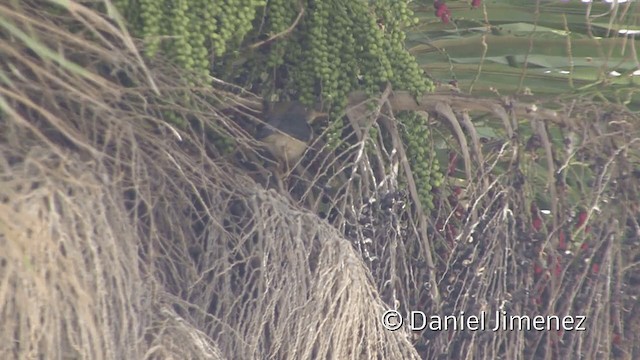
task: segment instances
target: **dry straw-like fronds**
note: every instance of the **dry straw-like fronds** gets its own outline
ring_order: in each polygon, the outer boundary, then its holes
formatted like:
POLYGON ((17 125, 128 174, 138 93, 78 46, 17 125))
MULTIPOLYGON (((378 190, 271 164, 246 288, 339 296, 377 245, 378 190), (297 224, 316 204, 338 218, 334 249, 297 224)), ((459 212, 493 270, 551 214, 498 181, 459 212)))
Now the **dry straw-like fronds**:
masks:
POLYGON ((256 148, 252 138, 223 112, 231 105, 247 103, 214 88, 187 89, 176 70, 160 63, 148 67, 141 62, 132 40, 116 22, 74 1, 60 5, 25 2, 6 2, 0 5, 0 141, 0 340, 0 358, 101 359, 186 358, 192 359, 337 358, 419 358, 404 332, 384 331, 379 320, 384 306, 359 255, 335 229, 274 191, 265 190, 214 148, 200 130, 205 127, 234 140, 239 150, 256 148), (177 127, 162 119, 168 112, 183 122, 177 127))

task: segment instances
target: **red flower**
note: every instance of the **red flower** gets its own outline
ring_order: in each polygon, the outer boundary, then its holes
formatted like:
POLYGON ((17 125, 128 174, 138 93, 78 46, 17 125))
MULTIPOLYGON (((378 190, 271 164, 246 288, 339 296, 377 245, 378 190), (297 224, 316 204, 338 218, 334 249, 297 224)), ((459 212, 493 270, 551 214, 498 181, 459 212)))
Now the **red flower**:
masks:
POLYGON ((450 13, 447 8, 447 12, 443 13, 440 17, 442 22, 446 24, 450 22, 450 13))
POLYGON ((585 211, 581 211, 578 216, 578 220, 576 224, 575 228, 579 228, 581 226, 586 222, 587 218, 587 212, 585 211))
MULTIPOLYGON (((577 229, 584 225, 587 220, 588 215, 586 211, 582 211, 578 214, 577 221, 575 227, 575 229, 577 229)), ((588 224, 584 229, 585 234, 587 234, 590 232, 590 228, 591 228, 588 224)))
POLYGON ((437 1, 434 1, 434 7, 436 8, 435 15, 435 16, 440 18, 443 23, 449 23, 451 14, 450 10, 446 4, 439 0, 435 0, 437 1))
POLYGON ((472 0, 471 3, 471 4, 473 8, 477 8, 481 6, 481 0, 472 0))
POLYGON ((536 274, 540 274, 544 271, 543 267, 538 264, 535 264, 534 267, 534 273, 536 274))
POLYGON ((534 218, 532 223, 533 227, 536 232, 540 230, 542 225, 542 219, 539 217, 535 217, 537 218, 534 218))
POLYGON ((567 249, 567 245, 565 239, 565 235, 563 230, 560 230, 559 233, 559 239, 558 246, 558 250, 565 250, 567 249))
POLYGON ((449 161, 448 165, 447 174, 448 176, 452 176, 456 170, 457 164, 458 155, 457 152, 451 151, 449 154, 449 161))
POLYGON ((450 11, 446 5, 444 5, 438 9, 436 15, 436 16, 440 17, 441 21, 446 24, 450 22, 450 18, 451 14, 450 11))

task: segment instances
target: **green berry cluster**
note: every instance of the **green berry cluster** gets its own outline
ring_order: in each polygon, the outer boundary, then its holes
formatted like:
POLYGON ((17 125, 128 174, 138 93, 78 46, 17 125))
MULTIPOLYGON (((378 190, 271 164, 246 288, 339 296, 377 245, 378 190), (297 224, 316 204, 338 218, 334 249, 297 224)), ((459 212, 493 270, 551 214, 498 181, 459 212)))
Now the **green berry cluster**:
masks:
MULTIPOLYGON (((146 51, 149 56, 154 56, 159 49, 161 36, 162 9, 157 0, 140 0, 139 7, 140 5, 140 22, 137 24, 139 29, 146 40, 146 51)), ((121 6, 125 6, 125 4, 116 4, 121 6)))
POLYGON ((422 204, 428 209, 433 209, 434 206, 433 202, 432 189, 438 188, 442 185, 444 177, 440 169, 440 165, 434 151, 430 140, 431 136, 428 126, 428 120, 423 116, 410 112, 404 112, 396 116, 403 125, 404 130, 403 135, 408 157, 422 204))
POLYGON ((389 60, 394 66, 394 71, 389 79, 393 85, 401 84, 403 89, 408 90, 416 96, 431 90, 431 84, 425 81, 424 71, 418 65, 414 57, 406 51, 404 44, 406 36, 403 30, 405 28, 417 24, 418 18, 414 17, 413 11, 409 9, 407 1, 384 0, 375 0, 373 3, 374 11, 379 17, 377 21, 380 27, 385 33, 385 54, 389 60))
MULTIPOLYGON (((127 19, 135 32, 145 39, 145 52, 150 57, 161 51, 191 73, 190 83, 207 82, 210 74, 267 95, 272 91, 289 98, 296 98, 309 105, 322 101, 325 109, 333 115, 342 114, 349 94, 356 90, 364 90, 370 95, 375 96, 389 84, 396 90, 408 90, 417 95, 429 91, 433 85, 424 75, 414 58, 404 47, 405 36, 404 28, 415 23, 414 15, 408 7, 409 0, 128 0, 114 0, 114 4, 127 19), (305 14, 296 25, 292 28, 302 8, 305 14), (255 48, 247 45, 260 43, 265 39, 271 40, 255 48), (250 54, 243 54, 237 49, 252 49, 250 54), (216 68, 210 62, 216 58, 216 68)), ((340 139, 342 126, 330 126, 327 136, 336 142, 340 139)))
POLYGON ((167 123, 173 124, 181 128, 184 128, 186 124, 183 118, 175 112, 170 110, 163 110, 162 113, 163 118, 164 118, 167 123))
POLYGON ((273 43, 269 50, 266 61, 267 68, 272 68, 284 65, 285 56, 291 56, 286 53, 292 50, 292 45, 289 37, 282 34, 291 27, 294 22, 297 15, 296 6, 289 0, 270 0, 266 9, 265 25, 264 32, 268 39, 277 36, 283 36, 273 43))
POLYGON ((342 141, 342 134, 343 122, 341 118, 334 116, 332 116, 335 120, 329 123, 329 125, 325 132, 325 137, 326 145, 329 149, 334 150, 338 149, 339 145, 346 145, 342 141))
POLYGON ((162 50, 172 58, 176 63, 194 74, 194 81, 205 81, 210 73, 212 54, 219 57, 226 54, 230 48, 235 49, 252 29, 257 9, 265 6, 265 0, 141 0, 137 1, 125 0, 117 0, 113 2, 125 17, 133 30, 145 40, 145 55, 152 57, 162 50))
POLYGON ((404 27, 413 24, 414 18, 406 0, 145 0, 144 0, 114 0, 114 3, 125 16, 136 33, 145 39, 145 51, 148 56, 153 56, 160 51, 167 53, 182 67, 192 71, 197 79, 205 79, 213 69, 211 59, 217 59, 215 75, 229 81, 241 80, 244 85, 250 84, 253 89, 264 92, 274 89, 291 94, 308 104, 315 102, 319 98, 330 107, 343 108, 346 104, 346 97, 353 90, 364 89, 371 95, 377 94, 389 81, 395 90, 412 90, 416 95, 428 91, 432 85, 423 75, 414 58, 404 48, 404 27), (279 35, 248 58, 264 55, 263 61, 237 61, 237 51, 241 46, 260 42, 275 35, 279 35), (291 32, 286 31, 294 24, 298 14, 304 7, 304 17, 291 32), (255 18, 258 11, 263 17, 255 18))
MULTIPOLYGON (((261 63, 252 63, 252 66, 268 66, 253 73, 268 74, 260 80, 272 85, 267 86, 267 94, 273 88, 290 94, 309 105, 321 100, 327 109, 336 114, 343 111, 347 103, 348 94, 355 90, 364 90, 371 96, 378 95, 389 82, 395 90, 409 90, 417 96, 431 90, 432 85, 422 72, 415 59, 404 47, 404 27, 414 23, 413 13, 407 6, 408 1, 388 0, 305 0, 301 3, 305 10, 304 16, 293 32, 279 38, 270 45, 266 55, 267 61, 261 63)), ((300 8, 299 0, 273 0, 268 3, 264 20, 264 29, 268 35, 278 34, 293 24, 300 8)), ((334 131, 328 131, 327 138, 339 138, 340 128, 336 125, 334 131)))

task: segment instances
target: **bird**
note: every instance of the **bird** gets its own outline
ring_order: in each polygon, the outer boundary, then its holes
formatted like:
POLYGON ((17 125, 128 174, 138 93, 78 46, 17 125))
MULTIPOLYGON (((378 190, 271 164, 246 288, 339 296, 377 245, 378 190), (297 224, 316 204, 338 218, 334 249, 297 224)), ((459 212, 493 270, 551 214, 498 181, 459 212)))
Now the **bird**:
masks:
POLYGON ((272 109, 266 111, 265 122, 257 131, 256 138, 264 143, 266 147, 277 159, 285 164, 289 168, 299 160, 305 152, 309 144, 313 138, 313 129, 310 124, 317 118, 328 114, 305 107, 302 103, 296 101, 282 102, 274 104, 272 109))

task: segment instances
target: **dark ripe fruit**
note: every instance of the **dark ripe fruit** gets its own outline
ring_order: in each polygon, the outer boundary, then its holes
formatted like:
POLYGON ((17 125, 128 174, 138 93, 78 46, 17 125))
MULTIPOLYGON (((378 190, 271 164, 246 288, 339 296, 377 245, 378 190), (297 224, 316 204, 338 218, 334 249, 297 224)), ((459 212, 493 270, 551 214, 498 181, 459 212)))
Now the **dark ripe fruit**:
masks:
POLYGON ((576 226, 574 227, 578 228, 584 224, 586 222, 587 218, 587 213, 586 211, 582 211, 578 214, 576 226))
POLYGON ((567 248, 567 246, 565 238, 565 234, 563 230, 561 230, 560 229, 559 234, 558 250, 566 250, 567 248))
POLYGON ((532 224, 533 227, 536 232, 540 230, 542 226, 542 219, 538 216, 533 219, 532 224))

